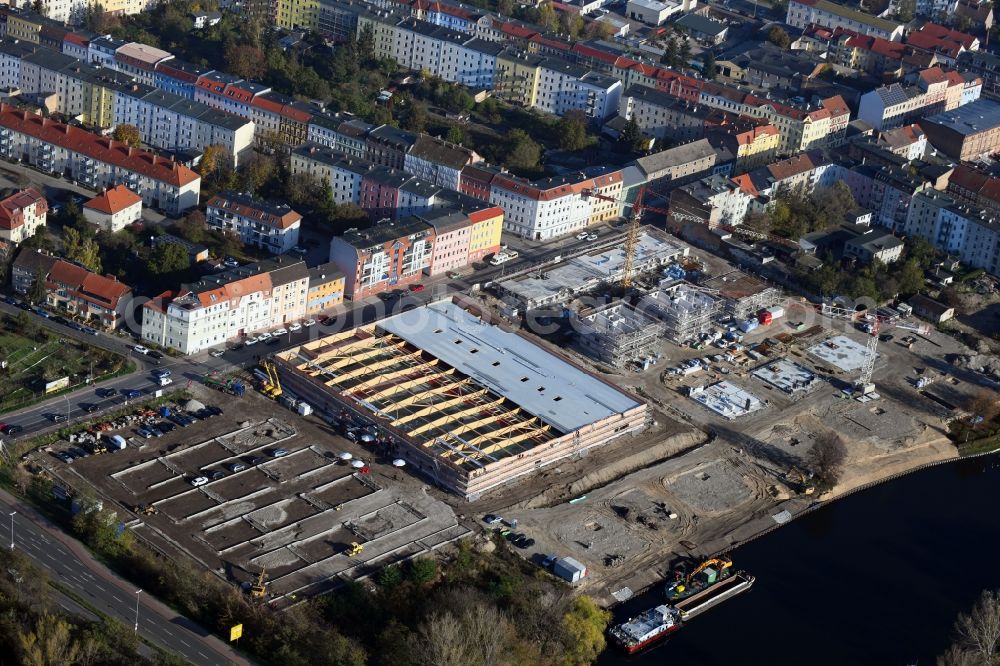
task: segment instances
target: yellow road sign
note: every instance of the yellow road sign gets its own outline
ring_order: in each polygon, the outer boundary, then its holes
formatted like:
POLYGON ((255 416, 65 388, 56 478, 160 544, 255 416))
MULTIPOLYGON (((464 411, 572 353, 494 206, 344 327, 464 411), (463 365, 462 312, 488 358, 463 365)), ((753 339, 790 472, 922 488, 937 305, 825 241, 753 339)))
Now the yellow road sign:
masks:
POLYGON ((230 641, 234 641, 241 637, 243 632, 243 624, 238 624, 231 627, 230 632, 230 641))

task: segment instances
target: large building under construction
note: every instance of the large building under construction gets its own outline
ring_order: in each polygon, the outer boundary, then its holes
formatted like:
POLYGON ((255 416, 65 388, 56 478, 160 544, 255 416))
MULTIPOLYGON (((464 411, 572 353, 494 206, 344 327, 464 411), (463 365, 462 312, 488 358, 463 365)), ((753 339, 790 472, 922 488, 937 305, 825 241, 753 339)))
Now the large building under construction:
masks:
POLYGON ((647 420, 646 404, 567 360, 540 347, 517 332, 483 319, 473 306, 451 301, 439 301, 368 325, 315 340, 275 355, 283 386, 315 405, 330 408, 334 402, 374 421, 400 443, 400 454, 412 467, 470 501, 484 493, 534 473, 551 464, 643 429, 647 420))
POLYGON ((576 342, 581 351, 592 358, 618 369, 626 368, 629 363, 640 363, 655 352, 655 344, 662 334, 663 324, 619 300, 588 314, 579 316, 576 342))
POLYGON ((776 288, 770 286, 758 279, 739 271, 733 271, 726 274, 714 277, 702 283, 701 286, 714 291, 724 299, 724 311, 737 319, 745 319, 754 315, 760 310, 773 305, 781 300, 781 292, 776 288))
POLYGON ((672 283, 662 284, 661 287, 646 294, 640 300, 638 307, 643 313, 653 316, 663 322, 663 332, 665 337, 677 344, 690 340, 696 340, 713 326, 713 320, 722 308, 722 300, 706 290, 680 280, 672 283))

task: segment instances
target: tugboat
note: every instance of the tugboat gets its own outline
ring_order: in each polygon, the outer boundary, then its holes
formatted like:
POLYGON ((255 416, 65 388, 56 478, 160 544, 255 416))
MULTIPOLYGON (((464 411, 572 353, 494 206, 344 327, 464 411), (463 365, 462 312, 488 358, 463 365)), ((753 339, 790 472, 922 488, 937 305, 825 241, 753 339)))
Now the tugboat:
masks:
POLYGON ((707 559, 689 574, 685 575, 683 569, 675 569, 675 580, 664 587, 666 601, 675 602, 685 599, 726 579, 732 574, 732 560, 727 557, 707 559))
POLYGON ((617 646, 628 654, 632 654, 665 638, 674 631, 680 628, 681 624, 680 610, 664 604, 652 608, 629 620, 610 629, 609 634, 611 639, 617 646))

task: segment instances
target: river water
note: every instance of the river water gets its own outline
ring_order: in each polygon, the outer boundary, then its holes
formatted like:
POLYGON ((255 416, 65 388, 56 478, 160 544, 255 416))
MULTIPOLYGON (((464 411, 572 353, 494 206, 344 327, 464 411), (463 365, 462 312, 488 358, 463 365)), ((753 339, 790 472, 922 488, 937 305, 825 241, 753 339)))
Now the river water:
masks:
MULTIPOLYGON (((735 567, 757 576, 753 589, 700 615, 662 644, 632 658, 608 649, 599 660, 599 666, 640 666, 827 665, 930 666, 951 641, 953 621, 959 612, 967 611, 984 588, 1000 588, 1000 568, 996 564, 1000 542, 1000 455, 940 465, 897 479, 830 504, 732 552, 735 567)), ((661 602, 661 588, 655 588, 615 609, 616 623, 661 602)))

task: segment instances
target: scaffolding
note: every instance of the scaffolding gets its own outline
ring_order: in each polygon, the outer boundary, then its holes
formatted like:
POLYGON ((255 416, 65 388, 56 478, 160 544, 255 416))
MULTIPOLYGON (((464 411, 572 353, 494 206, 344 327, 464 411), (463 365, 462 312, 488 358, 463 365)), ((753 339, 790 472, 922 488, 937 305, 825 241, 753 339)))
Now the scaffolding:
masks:
POLYGON ((663 324, 664 337, 677 344, 700 337, 711 329, 713 320, 722 309, 722 299, 709 292, 683 281, 655 289, 643 296, 639 303, 639 309, 644 313, 660 320, 663 324))
POLYGON ((780 290, 770 286, 758 279, 739 271, 735 270, 729 273, 712 278, 704 282, 702 286, 717 291, 724 300, 724 311, 737 319, 745 319, 755 315, 762 309, 773 305, 783 299, 780 290))
POLYGON ((663 334, 663 324, 619 300, 592 313, 578 317, 579 324, 576 341, 579 349, 589 357, 618 369, 624 368, 631 362, 641 363, 655 354, 655 344, 663 334))

